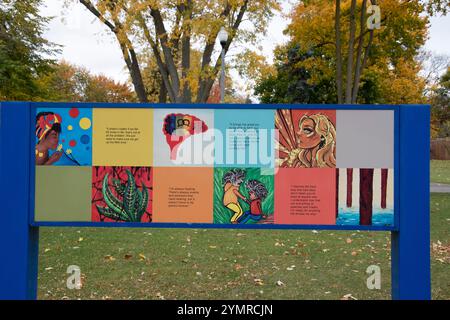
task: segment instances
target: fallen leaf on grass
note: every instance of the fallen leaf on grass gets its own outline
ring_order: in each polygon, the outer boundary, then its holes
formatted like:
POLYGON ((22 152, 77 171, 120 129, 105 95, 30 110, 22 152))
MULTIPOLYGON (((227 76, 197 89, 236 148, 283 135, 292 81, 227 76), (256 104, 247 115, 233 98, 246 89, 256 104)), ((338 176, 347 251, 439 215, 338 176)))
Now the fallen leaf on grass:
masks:
POLYGON ((139 255, 140 260, 142 261, 147 259, 145 255, 141 253, 139 255))
POLYGON ((348 238, 347 237, 346 242, 347 244, 351 244, 352 243, 352 239, 348 238))
POLYGON ((113 256, 109 255, 105 255, 107 256, 104 256, 104 259, 108 261, 112 261, 116 260, 113 256))
POLYGON ((264 283, 262 279, 257 278, 255 279, 254 280, 255 284, 260 286, 264 285, 264 283))
POLYGON ((277 286, 285 286, 285 282, 284 284, 281 280, 278 280, 276 283, 277 286))
POLYGON ((353 295, 352 297, 352 294, 346 294, 340 299, 343 300, 357 300, 357 297, 356 299, 353 295))
POLYGON ((125 260, 130 260, 133 256, 130 254, 125 254, 124 257, 125 260))
POLYGON ((53 267, 49 267, 45 268, 45 271, 48 271, 53 270, 53 267))

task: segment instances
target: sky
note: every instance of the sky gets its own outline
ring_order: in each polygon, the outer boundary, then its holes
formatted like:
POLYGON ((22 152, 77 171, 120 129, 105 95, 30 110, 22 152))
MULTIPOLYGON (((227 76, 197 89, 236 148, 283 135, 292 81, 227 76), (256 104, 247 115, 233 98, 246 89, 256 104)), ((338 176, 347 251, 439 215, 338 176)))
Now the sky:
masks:
MULTIPOLYGON (((51 16, 55 17, 50 23, 45 34, 47 39, 62 46, 62 51, 58 58, 63 59, 71 63, 88 68, 92 73, 105 75, 119 81, 126 81, 129 77, 119 48, 113 36, 107 32, 107 28, 76 0, 69 8, 63 8, 63 0, 45 0, 42 12, 43 16, 51 16)), ((429 33, 429 38, 425 46, 426 50, 441 54, 450 55, 450 39, 448 35, 450 28, 450 14, 449 16, 432 18, 429 33)), ((274 17, 269 26, 267 34, 262 41, 263 52, 270 62, 273 58, 273 49, 278 45, 287 41, 287 37, 282 33, 290 21, 281 13, 274 17)), ((287 14, 295 1, 289 0, 283 2, 283 11, 287 14)), ((237 77, 237 73, 232 73, 233 78, 237 77)))

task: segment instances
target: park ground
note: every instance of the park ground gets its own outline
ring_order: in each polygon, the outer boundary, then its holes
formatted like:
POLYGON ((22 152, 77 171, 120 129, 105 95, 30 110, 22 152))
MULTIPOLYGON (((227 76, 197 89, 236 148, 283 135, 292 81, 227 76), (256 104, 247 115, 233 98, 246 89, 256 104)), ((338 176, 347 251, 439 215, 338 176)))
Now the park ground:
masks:
MULTIPOLYGON (((386 232, 371 232, 252 230, 172 229, 41 228, 38 299, 341 299, 345 298, 368 299, 390 299, 390 234, 386 232), (369 265, 380 265, 382 277, 381 290, 369 290, 366 285, 366 270, 369 265), (67 270, 68 265, 78 265, 81 270, 82 286, 80 290, 70 290, 66 288, 67 270)), ((450 193, 432 193, 431 198, 431 239, 432 299, 450 299, 450 193)), ((450 183, 450 161, 433 161, 431 165, 431 182, 450 183)))

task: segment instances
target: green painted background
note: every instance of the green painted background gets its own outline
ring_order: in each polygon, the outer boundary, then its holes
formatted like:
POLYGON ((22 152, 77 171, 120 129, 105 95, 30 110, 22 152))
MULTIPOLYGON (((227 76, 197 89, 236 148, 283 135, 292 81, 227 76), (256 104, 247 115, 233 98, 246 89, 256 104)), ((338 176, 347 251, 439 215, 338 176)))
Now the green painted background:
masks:
POLYGON ((91 167, 53 166, 36 166, 35 215, 35 221, 64 221, 68 222, 83 221, 91 221, 91 189, 92 171, 91 167))

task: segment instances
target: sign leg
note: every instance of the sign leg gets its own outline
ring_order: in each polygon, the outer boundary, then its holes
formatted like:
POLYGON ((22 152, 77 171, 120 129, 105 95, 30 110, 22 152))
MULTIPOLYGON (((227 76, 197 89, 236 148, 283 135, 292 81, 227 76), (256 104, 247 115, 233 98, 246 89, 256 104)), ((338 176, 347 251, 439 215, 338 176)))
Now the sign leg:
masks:
POLYGON ((29 215, 31 211, 30 188, 30 163, 31 159, 30 150, 30 139, 31 135, 30 128, 30 116, 31 112, 29 103, 0 103, 0 110, 0 181, 1 185, 0 200, 0 249, 1 255, 0 262, 0 299, 16 300, 31 299, 36 299, 37 295, 38 242, 39 229, 30 225, 29 215))
POLYGON ((430 129, 429 125, 430 115, 429 106, 400 106, 400 141, 399 164, 396 168, 400 170, 399 205, 396 210, 399 215, 399 231, 392 232, 392 262, 392 299, 420 299, 426 300, 431 299, 430 245, 430 208, 429 177, 430 129))

